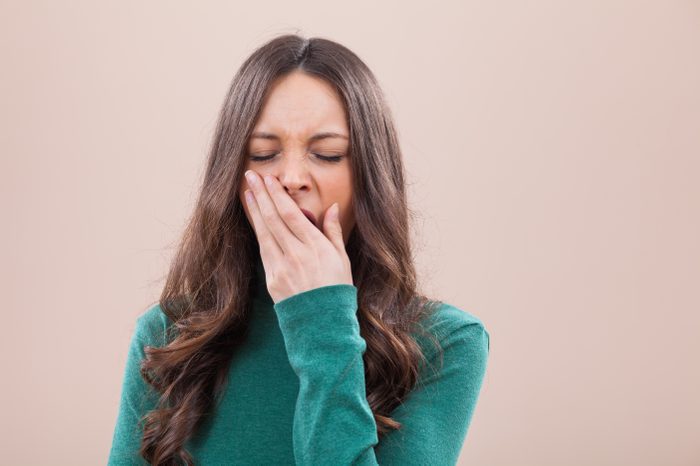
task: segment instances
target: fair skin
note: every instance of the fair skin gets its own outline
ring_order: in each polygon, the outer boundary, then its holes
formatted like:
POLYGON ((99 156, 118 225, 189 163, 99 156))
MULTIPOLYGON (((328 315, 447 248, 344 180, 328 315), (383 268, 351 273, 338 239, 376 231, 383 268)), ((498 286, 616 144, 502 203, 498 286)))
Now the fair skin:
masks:
POLYGON ((352 206, 352 172, 349 157, 349 133, 345 110, 340 97, 331 85, 321 79, 297 70, 273 83, 249 140, 245 167, 247 179, 241 186, 238 193, 249 221, 255 230, 266 275, 267 287, 275 303, 303 291, 334 284, 353 284, 350 262, 344 248, 355 222, 352 206), (310 211, 317 220, 315 224, 305 216, 301 209, 310 211), (339 209, 337 220, 332 214, 335 203, 339 209), (247 190, 252 194, 251 200, 245 199, 247 190), (254 160, 258 156, 269 160, 254 160))

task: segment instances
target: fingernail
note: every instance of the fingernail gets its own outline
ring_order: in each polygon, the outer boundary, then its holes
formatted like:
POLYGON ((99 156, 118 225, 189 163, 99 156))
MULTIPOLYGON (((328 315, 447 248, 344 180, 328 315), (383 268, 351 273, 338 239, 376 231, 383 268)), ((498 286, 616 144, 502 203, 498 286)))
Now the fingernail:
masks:
POLYGON ((255 184, 256 180, 252 170, 249 170, 245 172, 245 175, 247 179, 250 184, 255 184))

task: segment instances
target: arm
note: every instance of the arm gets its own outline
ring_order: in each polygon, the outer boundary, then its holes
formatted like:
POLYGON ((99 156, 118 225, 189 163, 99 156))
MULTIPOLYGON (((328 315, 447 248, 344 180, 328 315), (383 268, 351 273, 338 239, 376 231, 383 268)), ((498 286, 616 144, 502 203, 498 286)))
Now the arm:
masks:
POLYGON ((440 369, 440 358, 431 345, 427 347, 428 368, 424 370, 419 381, 401 405, 397 406, 392 413, 392 418, 403 424, 401 429, 387 434, 376 449, 378 463, 384 465, 456 465, 479 397, 486 370, 491 338, 481 322, 468 318, 461 310, 451 307, 446 312, 457 318, 437 322, 434 328, 443 349, 443 363, 440 369))
POLYGON ((473 323, 457 327, 442 338, 444 365, 441 371, 428 374, 414 389, 403 403, 394 410, 392 417, 403 424, 403 428, 386 435, 379 444, 374 420, 366 395, 363 358, 367 343, 360 335, 357 317, 357 289, 354 285, 341 284, 321 287, 296 294, 275 304, 290 363, 301 381, 293 425, 294 456, 298 465, 330 464, 347 465, 411 464, 454 465, 461 449, 483 379, 488 351, 488 335, 482 325, 473 323))
POLYGON ((140 422, 141 417, 156 406, 157 397, 152 389, 142 378, 140 372, 140 362, 145 356, 143 348, 147 345, 158 346, 151 340, 148 322, 155 314, 161 312, 160 308, 156 306, 137 319, 135 331, 132 335, 128 351, 122 386, 118 413, 108 462, 108 466, 135 465, 145 465, 149 464, 139 455, 143 426, 140 422))

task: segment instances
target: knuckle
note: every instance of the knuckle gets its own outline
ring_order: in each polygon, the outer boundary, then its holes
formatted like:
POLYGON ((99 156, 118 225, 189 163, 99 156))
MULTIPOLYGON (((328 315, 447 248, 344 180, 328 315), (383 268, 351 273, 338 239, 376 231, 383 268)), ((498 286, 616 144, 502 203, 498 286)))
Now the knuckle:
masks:
POLYGON ((290 222, 294 220, 295 218, 295 213, 290 209, 285 207, 280 210, 280 215, 286 222, 290 222))
POLYGON ((301 261, 301 259, 297 251, 293 248, 288 251, 287 252, 286 254, 291 265, 294 266, 298 265, 301 261))

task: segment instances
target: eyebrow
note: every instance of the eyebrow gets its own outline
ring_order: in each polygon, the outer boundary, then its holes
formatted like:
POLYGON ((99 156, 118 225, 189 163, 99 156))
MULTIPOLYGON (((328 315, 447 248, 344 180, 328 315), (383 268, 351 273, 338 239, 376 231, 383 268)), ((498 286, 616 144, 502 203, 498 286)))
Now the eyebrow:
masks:
MULTIPOLYGON (((309 141, 315 141, 323 139, 332 138, 337 138, 348 139, 348 137, 342 134, 334 132, 322 132, 313 135, 309 139, 309 141)), ((266 132, 262 132, 258 131, 251 134, 251 139, 258 138, 272 140, 280 140, 279 136, 278 136, 273 133, 266 132)))

